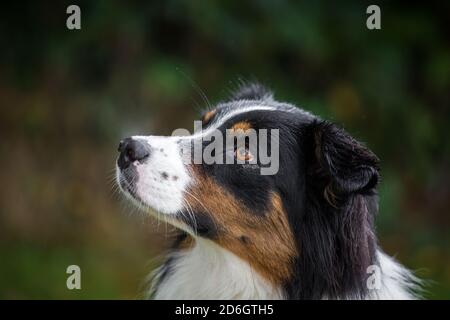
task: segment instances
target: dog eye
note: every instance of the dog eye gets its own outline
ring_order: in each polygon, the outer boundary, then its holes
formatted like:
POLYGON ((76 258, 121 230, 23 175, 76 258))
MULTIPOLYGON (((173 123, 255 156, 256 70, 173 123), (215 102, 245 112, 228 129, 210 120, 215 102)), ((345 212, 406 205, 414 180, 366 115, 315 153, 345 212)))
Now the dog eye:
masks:
POLYGON ((253 156, 252 154, 247 147, 242 147, 244 146, 237 148, 235 152, 235 158, 241 161, 251 161, 253 160, 253 156))

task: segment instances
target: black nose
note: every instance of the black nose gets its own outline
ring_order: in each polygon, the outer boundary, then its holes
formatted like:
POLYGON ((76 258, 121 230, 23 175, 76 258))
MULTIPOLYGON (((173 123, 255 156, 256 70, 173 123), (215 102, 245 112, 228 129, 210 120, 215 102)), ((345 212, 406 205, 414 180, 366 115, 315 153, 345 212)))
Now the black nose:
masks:
POLYGON ((150 146, 145 142, 137 140, 130 138, 126 138, 119 143, 118 151, 121 152, 117 162, 120 169, 124 169, 128 167, 132 163, 136 161, 142 161, 149 157, 150 153, 150 146))

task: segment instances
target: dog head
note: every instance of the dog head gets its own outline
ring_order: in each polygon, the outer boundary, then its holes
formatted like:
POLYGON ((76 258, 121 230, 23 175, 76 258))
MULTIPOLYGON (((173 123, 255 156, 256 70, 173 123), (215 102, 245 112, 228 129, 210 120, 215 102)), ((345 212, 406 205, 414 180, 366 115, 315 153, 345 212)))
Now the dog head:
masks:
POLYGON ((377 209, 375 189, 379 179, 377 158, 372 152, 340 128, 292 105, 275 101, 272 94, 260 85, 252 84, 242 87, 227 100, 204 113, 200 127, 193 135, 155 136, 135 136, 122 140, 119 146, 120 155, 117 161, 117 180, 123 192, 140 208, 159 211, 158 217, 188 233, 193 239, 197 237, 209 239, 245 260, 272 283, 284 286, 291 297, 334 297, 343 293, 364 291, 360 284, 365 275, 366 267, 373 263, 376 241, 373 231, 373 217, 377 209))

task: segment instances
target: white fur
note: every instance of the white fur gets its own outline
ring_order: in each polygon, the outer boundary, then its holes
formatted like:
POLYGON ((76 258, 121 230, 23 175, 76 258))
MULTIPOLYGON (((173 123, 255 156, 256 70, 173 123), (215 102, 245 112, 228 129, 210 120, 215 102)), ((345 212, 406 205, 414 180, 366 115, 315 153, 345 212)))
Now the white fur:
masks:
POLYGON ((381 288, 377 290, 370 290, 369 292, 368 299, 393 300, 409 300, 419 298, 413 293, 419 289, 420 280, 414 276, 411 272, 400 264, 393 258, 387 255, 383 251, 378 251, 377 254, 381 270, 381 288))
POLYGON ((136 167, 138 177, 135 183, 136 193, 142 202, 156 210, 164 214, 174 214, 183 208, 184 191, 189 183, 190 179, 188 171, 183 163, 176 137, 142 136, 134 136, 133 139, 141 139, 146 141, 151 147, 151 155, 147 162, 134 164, 136 167), (162 176, 166 174, 166 179, 162 176))
MULTIPOLYGON (((175 258, 174 262, 167 276, 158 287, 154 295, 154 299, 278 299, 282 298, 281 290, 274 287, 249 266, 249 264, 232 253, 209 240, 198 238, 195 245, 192 249, 180 251, 174 254, 175 258)), ((154 281, 157 282, 160 275, 161 270, 157 270, 154 281)))
MULTIPOLYGON (((191 249, 179 251, 172 254, 174 258, 168 273, 159 285, 155 287, 163 270, 162 268, 155 270, 153 277, 153 285, 150 291, 155 299, 221 299, 225 300, 238 299, 283 299, 283 289, 275 287, 253 270, 249 264, 232 253, 211 241, 204 239, 197 239, 195 246, 191 249)), ((416 279, 409 271, 383 252, 377 251, 381 270, 381 288, 369 290, 366 299, 373 300, 408 300, 417 298, 412 292, 415 288, 415 284, 408 281, 416 279)))

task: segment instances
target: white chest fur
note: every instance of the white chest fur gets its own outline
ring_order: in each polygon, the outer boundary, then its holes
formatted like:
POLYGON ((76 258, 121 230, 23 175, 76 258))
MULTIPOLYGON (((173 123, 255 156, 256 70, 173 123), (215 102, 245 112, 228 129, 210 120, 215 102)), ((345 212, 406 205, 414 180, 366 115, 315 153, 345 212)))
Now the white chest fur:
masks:
MULTIPOLYGON (((229 251, 208 240, 198 238, 193 248, 179 251, 172 254, 174 259, 167 274, 159 284, 153 298, 158 299, 216 299, 220 300, 237 299, 283 299, 282 289, 275 287, 251 268, 249 264, 229 251)), ((420 281, 401 265, 393 259, 382 252, 378 250, 378 259, 381 270, 381 286, 368 292, 366 299, 413 299, 418 298, 411 293, 420 281)), ((157 283, 164 269, 157 269, 153 281, 157 283)))
MULTIPOLYGON (((159 285, 154 295, 154 299, 278 299, 282 298, 281 290, 272 286, 268 281, 263 278, 246 262, 227 250, 222 248, 211 241, 203 239, 197 239, 195 246, 192 249, 180 251, 174 254, 174 261, 170 268, 169 273, 159 285)), ((160 275, 161 270, 156 273, 155 282, 160 275)))

